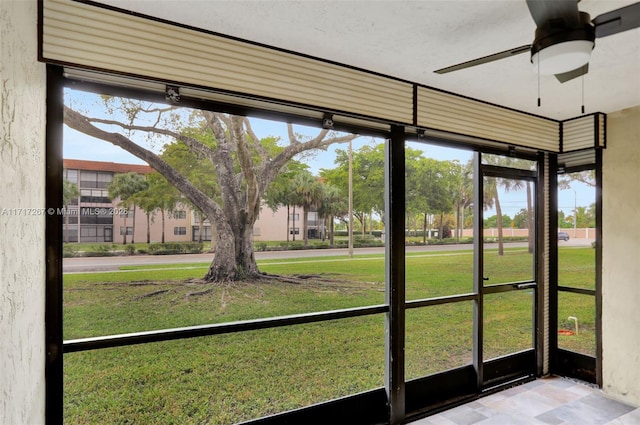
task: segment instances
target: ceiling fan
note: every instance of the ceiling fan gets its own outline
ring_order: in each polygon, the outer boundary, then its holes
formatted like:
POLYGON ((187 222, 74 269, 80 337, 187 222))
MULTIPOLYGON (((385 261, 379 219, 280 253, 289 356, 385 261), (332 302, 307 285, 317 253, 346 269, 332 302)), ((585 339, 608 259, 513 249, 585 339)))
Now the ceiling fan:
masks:
POLYGON ((533 43, 451 66, 434 71, 435 73, 442 74, 467 68, 529 52, 531 62, 540 74, 553 75, 562 83, 588 73, 588 64, 596 39, 640 27, 640 2, 602 14, 591 20, 589 14, 578 10, 578 0, 525 0, 537 27, 533 43))

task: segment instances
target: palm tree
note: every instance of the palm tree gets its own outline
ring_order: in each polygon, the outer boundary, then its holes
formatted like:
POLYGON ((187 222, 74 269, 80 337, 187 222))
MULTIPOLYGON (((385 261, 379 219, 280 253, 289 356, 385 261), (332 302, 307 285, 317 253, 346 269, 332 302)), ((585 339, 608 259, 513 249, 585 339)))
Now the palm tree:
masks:
POLYGON ((457 170, 457 174, 455 177, 454 198, 454 202, 456 210, 456 240, 459 241, 464 229, 464 211, 472 205, 473 201, 473 177, 472 179, 473 168, 470 163, 464 166, 459 164, 456 165, 457 170))
POLYGON ((342 215, 347 213, 348 207, 344 197, 338 188, 329 184, 322 184, 322 196, 318 206, 318 214, 325 219, 325 227, 327 227, 329 231, 329 242, 330 246, 334 246, 334 217, 337 215, 342 215))
MULTIPOLYGON (((127 173, 116 174, 107 189, 111 199, 120 198, 119 206, 122 206, 128 208, 132 208, 133 212, 133 230, 131 243, 135 243, 134 237, 135 233, 135 195, 140 192, 144 191, 148 188, 148 184, 145 178, 139 174, 132 172, 127 173)), ((128 213, 125 217, 125 230, 123 233, 123 245, 126 244, 127 224, 128 213)))
POLYGON ((152 220, 151 216, 156 210, 160 210, 162 217, 162 243, 164 243, 165 237, 165 211, 172 211, 180 197, 179 193, 163 176, 158 173, 154 173, 147 176, 147 188, 144 190, 133 195, 132 201, 144 211, 147 217, 147 243, 150 243, 150 224, 152 220))
POLYGON ((293 192, 298 195, 299 204, 303 209, 303 224, 302 228, 303 232, 304 244, 306 247, 308 244, 308 232, 307 228, 308 224, 308 213, 310 209, 318 205, 322 195, 322 189, 321 184, 316 177, 307 172, 300 172, 294 179, 292 183, 294 188, 293 192))
MULTIPOLYGON (((521 190, 525 185, 523 180, 504 178, 485 178, 484 183, 484 201, 485 209, 495 206, 497 216, 498 242, 498 255, 504 255, 503 227, 502 220, 502 211, 498 193, 499 186, 503 188, 505 192, 517 190, 521 190)), ((499 166, 512 166, 518 163, 518 159, 494 155, 483 155, 483 160, 488 164, 499 166)), ((533 224, 532 217, 531 194, 531 188, 528 181, 526 185, 527 190, 527 204, 529 235, 529 248, 532 253, 533 250, 533 233, 532 228, 533 224)))

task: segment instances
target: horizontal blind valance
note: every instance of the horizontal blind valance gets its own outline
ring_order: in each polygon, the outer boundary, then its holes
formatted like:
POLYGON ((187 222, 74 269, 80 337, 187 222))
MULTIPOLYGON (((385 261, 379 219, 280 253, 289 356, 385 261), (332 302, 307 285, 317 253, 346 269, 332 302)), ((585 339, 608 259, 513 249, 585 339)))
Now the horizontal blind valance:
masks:
POLYGON ((498 141, 513 145, 524 146, 543 150, 554 151, 558 150, 559 126, 558 122, 530 115, 478 101, 462 97, 432 89, 419 87, 417 109, 418 109, 417 124, 424 127, 498 141))
POLYGON ((409 83, 257 45, 90 5, 64 0, 46 0, 43 7, 43 59, 104 70, 137 75, 167 81, 177 81, 188 84, 341 111, 398 122, 412 122, 413 86, 409 83))
MULTIPOLYGON (((203 90, 237 97, 247 105, 254 99, 260 109, 270 102, 281 109, 287 105, 337 113, 347 119, 371 119, 371 128, 380 128, 381 124, 393 123, 506 144, 553 152, 561 152, 560 122, 384 76, 215 34, 98 6, 69 0, 43 0, 41 60, 87 70, 135 77, 139 86, 141 81, 172 82, 184 85, 185 92, 203 90)), ((586 145, 604 147, 606 133, 603 115, 599 114, 589 120, 580 118, 564 125, 564 150, 581 149, 586 145)))

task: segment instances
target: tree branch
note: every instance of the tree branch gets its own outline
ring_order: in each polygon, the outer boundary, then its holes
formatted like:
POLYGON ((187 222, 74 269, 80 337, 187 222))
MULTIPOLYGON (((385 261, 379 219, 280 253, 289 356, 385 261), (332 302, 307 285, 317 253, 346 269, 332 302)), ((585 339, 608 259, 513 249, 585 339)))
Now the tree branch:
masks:
POLYGON ((267 163, 270 159, 268 153, 264 148, 260 142, 260 138, 255 134, 250 123, 249 119, 245 117, 243 120, 244 126, 248 135, 251 139, 263 163, 267 163))
POLYGON ((224 219, 224 214, 220 206, 197 188, 183 176, 154 153, 138 145, 121 134, 108 132, 94 126, 88 118, 64 105, 64 122, 71 128, 93 137, 106 141, 123 149, 146 162, 162 175, 190 200, 195 205, 216 219, 224 219))
POLYGON ((204 156, 205 157, 210 158, 213 153, 213 150, 196 139, 167 129, 160 128, 153 126, 143 126, 123 123, 118 121, 97 118, 85 117, 83 116, 88 122, 105 124, 118 126, 126 130, 138 131, 142 131, 156 134, 171 137, 185 144, 195 152, 204 156))
POLYGON ((236 147, 236 152, 241 171, 244 176, 247 189, 247 198, 248 213, 251 213, 250 220, 252 221, 259 211, 260 199, 262 192, 251 155, 248 144, 243 125, 244 119, 240 117, 232 117, 231 122, 232 126, 230 130, 236 147))
MULTIPOLYGON (((350 134, 345 136, 336 137, 324 139, 324 136, 328 133, 326 130, 322 130, 318 136, 307 142, 297 142, 288 146, 271 161, 265 165, 265 169, 264 174, 273 178, 285 164, 296 155, 304 151, 315 149, 323 149, 333 144, 345 143, 359 137, 359 135, 350 134)), ((292 131, 290 128, 290 134, 292 131)))

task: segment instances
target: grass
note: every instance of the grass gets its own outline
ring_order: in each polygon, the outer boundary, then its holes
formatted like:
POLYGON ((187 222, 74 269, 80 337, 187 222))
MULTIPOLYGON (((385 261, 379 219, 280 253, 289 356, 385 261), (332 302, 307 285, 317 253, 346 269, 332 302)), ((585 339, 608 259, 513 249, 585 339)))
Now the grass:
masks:
MULTIPOLYGON (((84 352, 65 354, 65 422, 75 424, 129 423, 160 424, 229 424, 384 386, 384 315, 371 316, 242 333, 84 352)), ((314 274, 322 277, 299 284, 276 281, 269 283, 242 283, 231 286, 199 284, 188 280, 201 277, 207 264, 129 267, 119 273, 68 274, 64 282, 64 335, 66 339, 302 313, 384 303, 384 255, 368 255, 349 259, 342 256, 260 261, 260 269, 271 274, 314 274)), ((406 376, 411 379, 471 363, 473 323, 473 301, 407 310, 406 339, 406 376)), ((406 291, 408 300, 472 292, 473 253, 456 251, 449 253, 411 253, 406 256, 406 291)), ((487 295, 485 309, 485 349, 486 359, 531 346, 532 291, 487 295)), ((580 334, 576 337, 559 337, 561 346, 583 352, 592 350, 595 318, 592 297, 561 293, 559 319, 572 315, 580 318, 580 334)), ((486 271, 491 271, 489 283, 530 278, 532 256, 515 248, 502 258, 489 251, 485 257, 486 271)), ((593 273, 593 249, 561 249, 561 279, 585 282, 585 273, 593 273)))

